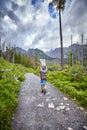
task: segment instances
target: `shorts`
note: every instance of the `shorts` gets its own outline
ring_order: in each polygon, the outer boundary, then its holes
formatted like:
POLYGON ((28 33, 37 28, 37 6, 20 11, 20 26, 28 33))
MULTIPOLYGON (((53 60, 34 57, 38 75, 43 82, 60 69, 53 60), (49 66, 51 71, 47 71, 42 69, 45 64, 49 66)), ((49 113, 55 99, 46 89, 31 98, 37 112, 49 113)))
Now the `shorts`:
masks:
POLYGON ((40 84, 41 82, 41 86, 45 86, 46 85, 46 81, 45 80, 41 80, 40 84))

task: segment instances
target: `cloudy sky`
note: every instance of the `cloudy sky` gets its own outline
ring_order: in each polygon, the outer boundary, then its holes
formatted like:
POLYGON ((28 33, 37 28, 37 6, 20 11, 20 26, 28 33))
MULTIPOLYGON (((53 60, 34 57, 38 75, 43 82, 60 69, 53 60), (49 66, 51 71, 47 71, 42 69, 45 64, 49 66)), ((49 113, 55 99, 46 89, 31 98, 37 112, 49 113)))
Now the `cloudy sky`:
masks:
MULTIPOLYGON (((12 45, 16 44, 15 45, 27 50, 30 48, 37 48, 41 49, 45 51, 59 47, 60 47, 59 32, 59 22, 58 15, 56 11, 57 10, 50 11, 50 8, 49 10, 48 5, 50 0, 0 0, 0 36, 2 40, 2 42, 5 41, 8 45, 10 41, 11 46, 12 45)), ((69 46, 70 44, 70 36, 73 35, 73 42, 77 42, 81 40, 80 36, 83 32, 86 40, 87 38, 87 0, 67 0, 65 9, 62 14, 62 19, 63 35, 64 37, 63 38, 64 46, 69 46)))

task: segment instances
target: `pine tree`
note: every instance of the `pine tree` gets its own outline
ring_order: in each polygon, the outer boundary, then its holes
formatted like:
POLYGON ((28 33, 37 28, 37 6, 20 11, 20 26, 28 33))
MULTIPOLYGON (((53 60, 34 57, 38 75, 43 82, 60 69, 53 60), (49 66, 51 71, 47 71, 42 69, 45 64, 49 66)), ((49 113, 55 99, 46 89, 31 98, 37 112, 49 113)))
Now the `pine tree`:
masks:
POLYGON ((60 34, 60 38, 61 52, 61 68, 63 71, 64 65, 64 60, 63 47, 63 41, 62 28, 61 15, 61 11, 64 10, 66 0, 52 0, 52 2, 48 5, 52 5, 56 6, 56 9, 59 10, 59 24, 60 34))

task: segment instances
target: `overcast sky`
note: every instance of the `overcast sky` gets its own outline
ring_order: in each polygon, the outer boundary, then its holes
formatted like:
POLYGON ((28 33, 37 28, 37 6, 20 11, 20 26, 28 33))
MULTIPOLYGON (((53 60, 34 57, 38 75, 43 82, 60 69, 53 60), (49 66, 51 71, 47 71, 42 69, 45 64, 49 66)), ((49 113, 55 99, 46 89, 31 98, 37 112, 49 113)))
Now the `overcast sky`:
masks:
MULTIPOLYGON (((2 41, 6 40, 6 44, 8 44, 10 42, 11 45, 15 44, 15 45, 27 50, 30 48, 38 48, 45 51, 59 47, 60 47, 59 32, 59 21, 57 12, 54 9, 52 13, 48 8, 48 4, 50 0, 0 0, 0 36, 2 39, 2 41)), ((77 42, 81 39, 80 38, 81 33, 84 33, 86 40, 87 32, 87 0, 67 0, 65 9, 62 14, 62 18, 63 36, 63 41, 64 47, 70 45, 70 39, 71 33, 73 36, 73 42, 77 42)))

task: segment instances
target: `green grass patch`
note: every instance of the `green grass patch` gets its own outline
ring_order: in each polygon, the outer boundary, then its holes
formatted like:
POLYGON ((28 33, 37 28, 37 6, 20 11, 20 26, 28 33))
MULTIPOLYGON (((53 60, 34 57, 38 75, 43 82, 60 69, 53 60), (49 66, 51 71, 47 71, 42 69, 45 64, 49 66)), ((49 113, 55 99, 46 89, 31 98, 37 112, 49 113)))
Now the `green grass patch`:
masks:
POLYGON ((52 83, 52 84, 58 88, 65 94, 69 97, 76 100, 77 104, 80 104, 78 105, 82 106, 87 109, 87 76, 84 74, 86 73, 81 65, 77 63, 77 64, 72 66, 72 67, 67 66, 63 71, 60 70, 52 72, 50 70, 48 73, 48 81, 52 83))
POLYGON ((21 65, 16 64, 12 64, 6 61, 1 58, 0 59, 0 130, 11 130, 10 122, 13 114, 18 103, 18 94, 20 89, 20 85, 21 81, 24 81, 25 77, 24 79, 24 74, 28 72, 32 72, 32 69, 30 69, 26 68, 21 65))

